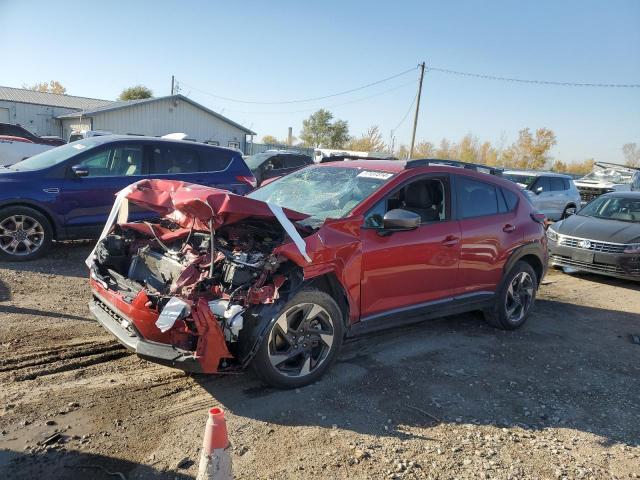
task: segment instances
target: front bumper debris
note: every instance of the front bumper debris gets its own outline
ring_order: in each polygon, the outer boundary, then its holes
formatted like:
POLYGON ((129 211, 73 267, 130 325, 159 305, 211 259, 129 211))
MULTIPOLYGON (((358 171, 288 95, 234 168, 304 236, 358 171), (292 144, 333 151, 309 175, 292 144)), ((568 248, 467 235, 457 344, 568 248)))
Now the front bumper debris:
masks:
POLYGON ((141 357, 165 365, 196 373, 204 373, 201 364, 192 353, 178 349, 170 345, 151 341, 142 338, 135 330, 131 321, 116 311, 101 299, 95 297, 89 304, 89 309, 99 323, 117 339, 121 344, 141 357))

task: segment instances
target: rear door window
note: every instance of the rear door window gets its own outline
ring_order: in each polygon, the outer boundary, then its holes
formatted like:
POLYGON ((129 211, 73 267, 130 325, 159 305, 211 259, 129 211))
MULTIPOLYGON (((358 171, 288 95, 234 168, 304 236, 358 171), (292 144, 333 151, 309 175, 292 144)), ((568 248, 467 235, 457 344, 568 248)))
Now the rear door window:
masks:
POLYGON ((200 167, 200 159, 198 153, 195 149, 187 148, 180 146, 166 145, 154 145, 152 148, 151 161, 151 171, 155 174, 170 174, 193 173, 203 171, 200 167))
POLYGON ((301 167, 309 163, 305 161, 305 157, 304 157, 292 155, 290 156, 285 157, 285 163, 284 161, 285 168, 296 168, 301 167))
POLYGON ((281 170, 285 168, 285 163, 283 157, 284 156, 278 155, 269 160, 266 165, 267 170, 281 170))
POLYGON ((459 215, 461 219, 465 219, 490 215, 495 215, 499 213, 497 191, 495 186, 487 183, 474 180, 469 178, 458 176, 456 180, 459 215))
POLYGON ((551 187, 550 185, 549 178, 547 177, 539 177, 534 184, 532 190, 535 191, 539 188, 541 187, 542 188, 542 192, 547 192, 551 191, 551 187))
POLYGON ((562 177, 550 177, 549 180, 550 186, 550 190, 553 191, 563 191, 565 190, 565 186, 562 177))

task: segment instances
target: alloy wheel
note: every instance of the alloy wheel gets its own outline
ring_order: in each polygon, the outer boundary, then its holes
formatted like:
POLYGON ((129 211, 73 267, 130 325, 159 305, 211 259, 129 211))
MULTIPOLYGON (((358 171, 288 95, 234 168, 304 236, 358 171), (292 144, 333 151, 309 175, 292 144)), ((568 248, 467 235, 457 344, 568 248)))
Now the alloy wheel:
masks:
POLYGON ((43 226, 31 216, 18 214, 4 218, 0 223, 0 248, 6 253, 13 256, 22 256, 31 254, 38 250, 43 244, 45 235, 43 226))
POLYGON ((519 272, 511 281, 508 288, 505 301, 506 315, 508 320, 513 323, 518 323, 527 313, 532 303, 534 294, 534 286, 532 277, 526 272, 519 272))
POLYGON ((333 320, 324 308, 314 303, 302 303, 291 307, 281 314, 274 325, 269 335, 268 348, 269 359, 273 367, 280 373, 289 377, 304 377, 313 372, 323 364, 329 353, 334 341, 334 331, 333 320))

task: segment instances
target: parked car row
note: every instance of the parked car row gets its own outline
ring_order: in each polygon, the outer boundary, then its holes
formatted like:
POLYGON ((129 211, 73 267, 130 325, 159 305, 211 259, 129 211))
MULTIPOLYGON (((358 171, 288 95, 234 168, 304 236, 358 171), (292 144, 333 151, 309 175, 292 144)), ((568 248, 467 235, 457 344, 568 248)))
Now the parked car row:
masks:
POLYGON ((455 312, 482 310, 489 324, 502 329, 516 329, 526 321, 547 265, 640 280, 640 192, 608 192, 581 209, 579 192, 570 176, 546 172, 512 171, 448 160, 352 160, 314 164, 310 157, 289 151, 270 151, 245 158, 236 150, 170 138, 107 135, 91 136, 39 154, 0 170, 0 260, 29 260, 45 254, 52 240, 101 237, 87 262, 91 272, 92 312, 103 326, 128 347, 147 359, 193 371, 207 373, 231 371, 251 365, 271 385, 290 388, 314 382, 329 368, 344 338, 455 312), (557 221, 544 232, 546 218, 557 221))

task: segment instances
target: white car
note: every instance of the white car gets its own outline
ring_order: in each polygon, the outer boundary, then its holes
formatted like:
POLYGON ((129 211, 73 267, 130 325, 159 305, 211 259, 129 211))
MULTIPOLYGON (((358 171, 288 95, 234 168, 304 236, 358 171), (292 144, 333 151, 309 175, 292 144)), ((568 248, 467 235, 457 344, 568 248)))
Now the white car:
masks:
POLYGON ((52 145, 36 143, 28 139, 19 137, 0 135, 0 166, 9 166, 21 161, 32 156, 50 149, 55 148, 55 145, 52 145))
POLYGON ((640 168, 621 165, 603 162, 596 162, 592 171, 583 177, 575 181, 575 183, 581 195, 582 203, 587 203, 605 193, 623 191, 640 191, 640 168))
POLYGON ((516 183, 524 189, 536 209, 545 215, 548 219, 556 221, 574 214, 581 204, 580 194, 571 176, 551 172, 508 170, 503 172, 503 177, 516 183))

